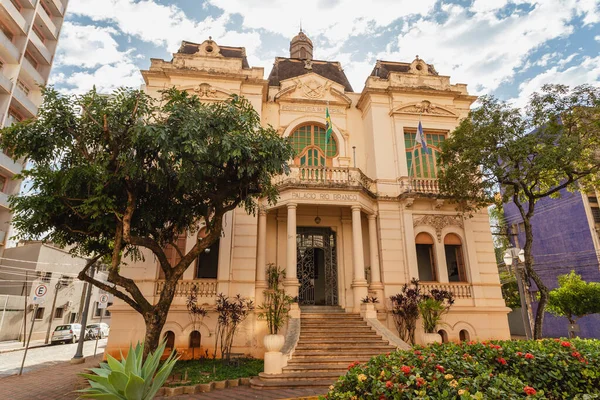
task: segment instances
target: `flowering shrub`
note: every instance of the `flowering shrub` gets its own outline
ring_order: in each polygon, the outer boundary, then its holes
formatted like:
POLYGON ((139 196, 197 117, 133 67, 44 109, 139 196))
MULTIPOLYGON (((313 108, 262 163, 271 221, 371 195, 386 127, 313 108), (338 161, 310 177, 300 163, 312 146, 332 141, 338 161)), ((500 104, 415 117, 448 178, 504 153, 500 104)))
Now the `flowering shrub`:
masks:
POLYGON ((574 399, 600 399, 600 341, 577 339, 566 340, 547 339, 536 341, 512 341, 474 342, 455 344, 435 344, 428 347, 415 346, 412 350, 394 352, 374 357, 367 364, 352 363, 347 374, 339 379, 331 388, 326 398, 355 400, 362 399, 499 399, 547 399, 551 400, 574 399))

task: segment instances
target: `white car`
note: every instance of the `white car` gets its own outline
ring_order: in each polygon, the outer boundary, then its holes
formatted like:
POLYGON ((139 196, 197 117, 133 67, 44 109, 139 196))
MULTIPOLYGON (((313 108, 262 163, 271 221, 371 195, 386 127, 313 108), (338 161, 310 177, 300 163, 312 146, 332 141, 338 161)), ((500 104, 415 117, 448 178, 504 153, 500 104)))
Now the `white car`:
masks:
POLYGON ((51 338, 51 344, 64 343, 76 343, 81 334, 81 324, 69 324, 61 325, 57 326, 53 332, 51 338))
POLYGON ((106 323, 94 323, 86 326, 86 331, 87 333, 91 329, 94 334, 95 335, 99 335, 100 338, 104 338, 108 336, 110 328, 109 327, 106 323))

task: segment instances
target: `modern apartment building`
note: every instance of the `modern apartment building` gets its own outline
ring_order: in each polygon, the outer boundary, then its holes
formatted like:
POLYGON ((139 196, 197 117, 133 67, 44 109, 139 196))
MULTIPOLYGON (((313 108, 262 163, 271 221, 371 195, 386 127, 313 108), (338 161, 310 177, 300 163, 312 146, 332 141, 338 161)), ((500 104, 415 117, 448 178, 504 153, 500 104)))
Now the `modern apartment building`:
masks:
MULTIPOLYGON (((0 0, 0 126, 8 126, 17 121, 34 117, 42 100, 40 86, 46 84, 50 73, 68 0, 0 0)), ((16 193, 20 190, 20 181, 13 181, 12 177, 23 169, 23 163, 12 161, 9 149, 3 149, 0 153, 0 246, 4 246, 8 235, 10 216, 7 200, 9 195, 16 193)))

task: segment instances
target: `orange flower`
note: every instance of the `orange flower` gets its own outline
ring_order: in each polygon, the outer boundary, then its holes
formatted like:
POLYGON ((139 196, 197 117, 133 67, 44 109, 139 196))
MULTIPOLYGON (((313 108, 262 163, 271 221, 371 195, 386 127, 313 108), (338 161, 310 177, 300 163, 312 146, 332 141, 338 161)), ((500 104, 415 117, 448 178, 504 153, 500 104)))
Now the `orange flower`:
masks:
POLYGON ((534 388, 529 386, 525 386, 524 389, 525 394, 528 396, 535 395, 537 392, 534 388))
POLYGON ((562 343, 561 341, 561 346, 564 347, 571 347, 571 343, 564 341, 562 343))
POLYGON ((393 387, 393 383, 391 381, 387 381, 386 384, 386 388, 388 388, 388 389, 393 387))
POLYGON ((526 359, 534 359, 535 357, 534 355, 530 353, 526 353, 525 356, 526 359))
POLYGON ((402 365, 401 370, 405 375, 409 375, 411 371, 411 367, 409 366, 403 366, 402 365))
POLYGON ((444 367, 442 367, 442 366, 438 364, 437 366, 436 364, 436 368, 439 372, 444 373, 445 371, 444 367))

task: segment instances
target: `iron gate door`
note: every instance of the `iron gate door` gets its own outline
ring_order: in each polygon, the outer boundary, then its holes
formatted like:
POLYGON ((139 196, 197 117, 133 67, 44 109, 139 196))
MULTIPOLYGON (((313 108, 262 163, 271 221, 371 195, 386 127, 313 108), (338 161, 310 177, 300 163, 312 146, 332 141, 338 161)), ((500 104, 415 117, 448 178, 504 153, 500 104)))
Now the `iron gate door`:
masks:
POLYGON ((299 304, 304 305, 315 305, 315 281, 319 279, 324 279, 324 305, 338 305, 338 299, 337 264, 336 243, 336 234, 329 228, 307 228, 299 227, 297 230, 297 276, 300 285, 299 290, 299 304), (318 262, 323 262, 323 276, 319 276, 318 262), (324 256, 320 257, 316 256, 318 252, 322 252, 324 256))

